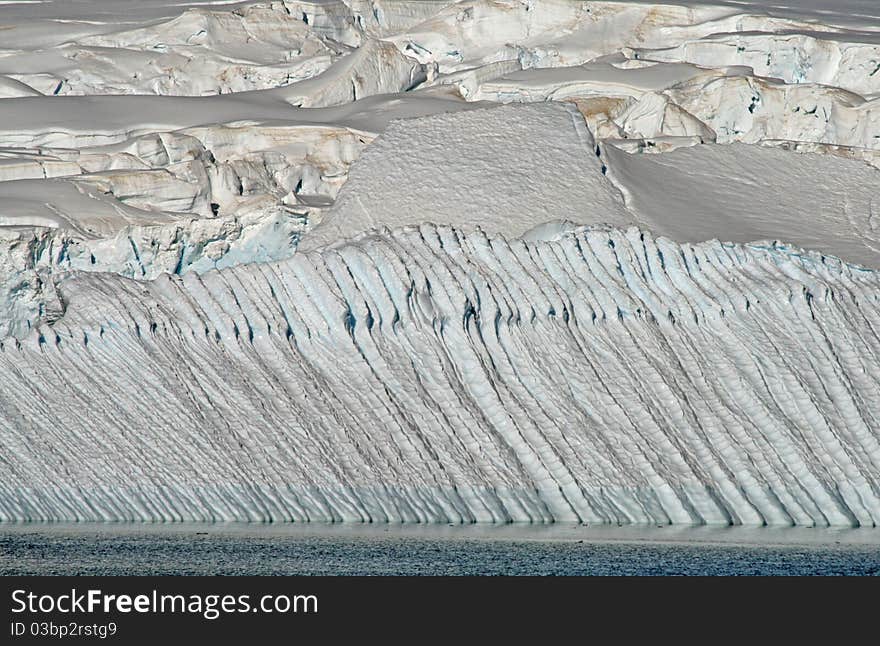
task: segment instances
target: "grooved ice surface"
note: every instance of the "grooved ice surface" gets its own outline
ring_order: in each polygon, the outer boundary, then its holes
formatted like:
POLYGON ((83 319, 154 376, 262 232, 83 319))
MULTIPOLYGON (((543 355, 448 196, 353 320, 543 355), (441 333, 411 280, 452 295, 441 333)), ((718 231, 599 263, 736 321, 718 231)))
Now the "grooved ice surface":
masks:
POLYGON ((3 459, 0 463, 0 518, 492 521, 679 522, 801 524, 877 524, 880 519, 880 381, 880 281, 877 273, 783 246, 680 244, 634 229, 577 229, 548 241, 530 243, 423 225, 321 252, 297 255, 287 261, 139 282, 102 274, 75 274, 57 286, 64 314, 53 326, 42 326, 23 341, 6 340, 0 352, 3 459))

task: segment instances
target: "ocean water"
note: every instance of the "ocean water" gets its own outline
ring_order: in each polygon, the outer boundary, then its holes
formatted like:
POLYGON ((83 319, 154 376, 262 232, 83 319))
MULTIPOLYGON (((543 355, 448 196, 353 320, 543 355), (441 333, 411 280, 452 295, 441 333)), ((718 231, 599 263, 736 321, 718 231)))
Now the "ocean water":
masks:
POLYGON ((125 574, 246 575, 880 575, 880 529, 859 529, 660 527, 589 527, 574 525, 526 526, 285 525, 217 524, 0 524, 0 575, 121 575, 125 574))

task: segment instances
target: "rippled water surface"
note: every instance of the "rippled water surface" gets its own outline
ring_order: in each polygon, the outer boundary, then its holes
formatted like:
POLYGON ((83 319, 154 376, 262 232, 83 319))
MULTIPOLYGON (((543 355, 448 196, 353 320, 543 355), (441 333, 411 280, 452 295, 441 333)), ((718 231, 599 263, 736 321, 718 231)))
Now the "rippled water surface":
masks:
POLYGON ((633 527, 535 526, 466 526, 444 527, 349 525, 279 525, 17 524, 0 526, 0 574, 79 574, 102 575, 143 574, 423 575, 880 575, 880 529, 839 530, 794 528, 781 529, 633 527))

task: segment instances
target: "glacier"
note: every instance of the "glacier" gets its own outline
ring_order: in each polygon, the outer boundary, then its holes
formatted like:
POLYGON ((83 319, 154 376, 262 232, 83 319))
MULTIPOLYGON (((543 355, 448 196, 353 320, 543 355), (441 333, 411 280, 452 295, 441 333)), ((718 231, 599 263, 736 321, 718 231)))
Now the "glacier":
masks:
POLYGON ((633 229, 574 228, 542 241, 511 240, 427 225, 366 236, 334 250, 297 254, 287 261, 139 282, 107 274, 73 273, 56 285, 55 323, 39 326, 25 339, 4 342, 0 357, 5 458, 0 468, 0 516, 32 519, 417 521, 876 524, 880 518, 880 382, 880 286, 878 273, 789 247, 704 243, 686 246, 633 229))
POLYGON ((880 10, 872 0, 737 1, 403 0, 111 0, 0 2, 0 521, 173 521, 536 522, 880 526, 880 10))

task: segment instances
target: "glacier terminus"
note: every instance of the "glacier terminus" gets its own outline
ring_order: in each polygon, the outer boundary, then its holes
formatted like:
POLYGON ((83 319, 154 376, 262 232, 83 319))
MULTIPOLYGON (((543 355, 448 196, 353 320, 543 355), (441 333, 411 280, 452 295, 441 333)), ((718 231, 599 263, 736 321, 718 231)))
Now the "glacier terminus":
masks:
POLYGON ((0 521, 179 521, 787 525, 873 527, 880 525, 880 6, 868 0, 786 2, 503 0, 248 0, 237 2, 52 0, 0 4, 0 521))

